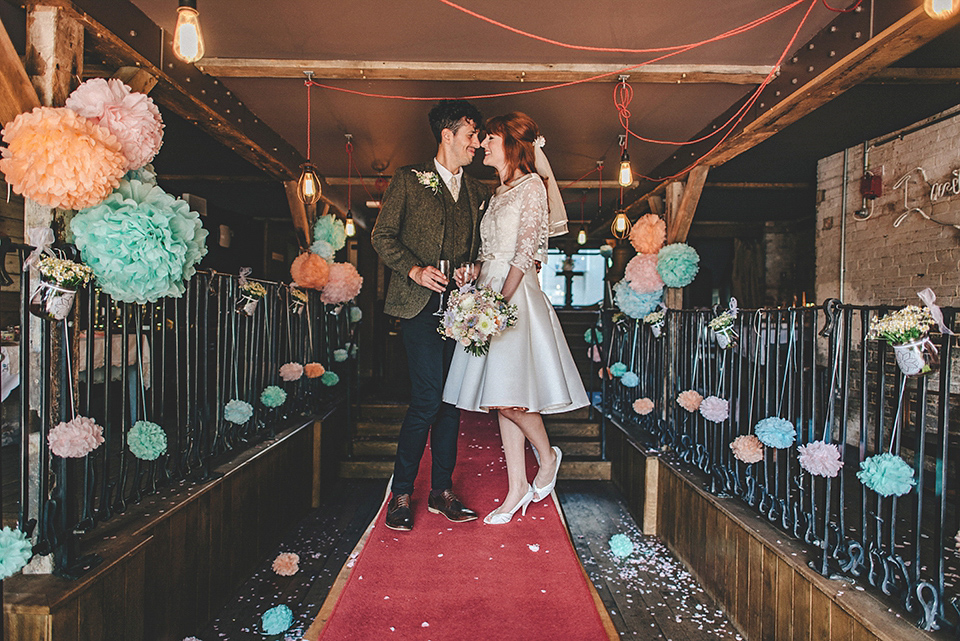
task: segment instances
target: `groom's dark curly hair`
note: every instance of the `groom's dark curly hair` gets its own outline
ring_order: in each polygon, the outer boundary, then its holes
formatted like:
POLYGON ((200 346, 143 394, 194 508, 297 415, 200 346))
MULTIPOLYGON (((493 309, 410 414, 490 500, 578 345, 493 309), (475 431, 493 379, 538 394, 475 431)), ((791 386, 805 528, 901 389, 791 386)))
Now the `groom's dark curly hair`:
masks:
POLYGON ((455 134, 464 120, 472 121, 477 128, 481 127, 483 122, 481 112, 472 104, 464 100, 443 100, 433 107, 429 113, 428 117, 431 129, 438 144, 440 143, 442 130, 449 129, 455 134))

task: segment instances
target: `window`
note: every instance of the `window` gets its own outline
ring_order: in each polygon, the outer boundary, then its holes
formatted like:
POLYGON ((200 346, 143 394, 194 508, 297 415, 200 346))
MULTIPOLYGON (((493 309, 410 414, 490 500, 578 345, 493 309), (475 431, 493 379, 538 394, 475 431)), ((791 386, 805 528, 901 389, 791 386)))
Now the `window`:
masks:
POLYGON ((599 254, 599 249, 584 249, 570 256, 552 248, 548 254, 547 264, 541 269, 539 276, 541 287, 553 305, 558 307, 567 306, 589 306, 597 304, 603 300, 606 259, 599 254))

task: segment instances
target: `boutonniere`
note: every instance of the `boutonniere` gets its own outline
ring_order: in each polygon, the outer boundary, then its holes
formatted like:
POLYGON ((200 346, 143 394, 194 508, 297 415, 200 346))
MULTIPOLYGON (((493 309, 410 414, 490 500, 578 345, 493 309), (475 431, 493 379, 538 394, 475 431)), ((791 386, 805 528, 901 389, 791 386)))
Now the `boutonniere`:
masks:
POLYGON ((416 174, 418 182, 422 185, 430 189, 435 195, 438 194, 441 188, 441 182, 439 177, 435 172, 425 171, 419 171, 415 169, 412 171, 416 174))

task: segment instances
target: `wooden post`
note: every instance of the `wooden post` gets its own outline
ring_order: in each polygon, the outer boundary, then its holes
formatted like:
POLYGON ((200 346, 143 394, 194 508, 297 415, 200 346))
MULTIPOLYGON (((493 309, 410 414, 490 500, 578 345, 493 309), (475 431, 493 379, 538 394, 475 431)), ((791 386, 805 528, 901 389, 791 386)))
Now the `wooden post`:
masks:
MULTIPOLYGON (((685 242, 688 235, 709 169, 706 165, 698 165, 689 172, 686 185, 676 182, 667 185, 667 233, 666 244, 685 242)), ((665 297, 665 304, 670 308, 678 309, 683 307, 683 293, 682 288, 668 288, 665 297)))
POLYGON ((642 528, 643 534, 648 535, 656 536, 658 532, 658 496, 659 458, 655 456, 647 456, 645 464, 645 492, 642 528))
MULTIPOLYGON (((665 218, 668 234, 677 216, 684 190, 683 183, 676 181, 666 185, 664 202, 665 218)), ((674 288, 668 287, 665 292, 664 303, 668 308, 675 309, 681 309, 683 306, 683 292, 682 288, 674 288)), ((672 241, 667 240, 668 243, 672 241)))

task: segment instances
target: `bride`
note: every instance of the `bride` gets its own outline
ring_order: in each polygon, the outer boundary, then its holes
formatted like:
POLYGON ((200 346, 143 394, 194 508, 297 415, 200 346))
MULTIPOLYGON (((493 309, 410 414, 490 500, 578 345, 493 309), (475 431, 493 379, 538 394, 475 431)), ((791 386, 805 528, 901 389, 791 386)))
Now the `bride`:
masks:
POLYGON ((489 524, 508 524, 517 510, 524 512, 531 501, 541 501, 552 493, 563 453, 551 445, 540 415, 570 411, 587 405, 589 401, 552 306, 538 284, 535 260, 545 260, 547 237, 566 232, 566 217, 561 197, 541 147, 545 144, 534 121, 524 113, 514 112, 489 119, 486 125, 487 136, 481 145, 485 152, 483 163, 497 169, 501 182, 480 224, 481 243, 478 282, 502 293, 509 302, 518 306, 518 323, 492 339, 487 355, 473 356, 458 344, 445 385, 442 401, 470 411, 497 410, 508 479, 508 492, 501 505, 483 520, 489 524), (540 467, 532 483, 528 481, 525 463, 525 440, 529 440, 539 455, 540 467))

